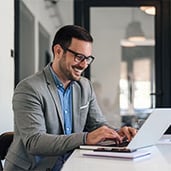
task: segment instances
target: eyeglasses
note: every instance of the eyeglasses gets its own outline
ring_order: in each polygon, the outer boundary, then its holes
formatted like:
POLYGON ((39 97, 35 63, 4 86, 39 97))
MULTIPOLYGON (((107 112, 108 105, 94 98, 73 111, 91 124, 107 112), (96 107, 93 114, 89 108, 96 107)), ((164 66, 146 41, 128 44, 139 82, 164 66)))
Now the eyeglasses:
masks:
POLYGON ((75 58, 74 57, 75 62, 79 63, 85 60, 86 60, 87 64, 90 65, 93 61, 95 58, 93 56, 89 56, 87 57, 84 55, 76 52, 70 49, 66 48, 66 51, 68 51, 73 54, 75 58))

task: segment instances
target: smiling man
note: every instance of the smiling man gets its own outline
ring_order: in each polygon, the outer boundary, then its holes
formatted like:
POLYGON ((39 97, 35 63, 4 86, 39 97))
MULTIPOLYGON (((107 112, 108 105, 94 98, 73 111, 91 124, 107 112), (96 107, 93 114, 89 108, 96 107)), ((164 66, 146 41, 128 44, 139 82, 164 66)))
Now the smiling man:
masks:
POLYGON ((68 84, 72 81, 79 81, 84 70, 93 62, 94 58, 95 57, 91 56, 92 47, 91 42, 88 42, 74 38, 72 38, 71 43, 72 44, 68 47, 64 47, 68 45, 58 44, 57 43, 54 47, 54 51, 55 57, 53 62, 52 67, 55 73, 58 73, 58 77, 62 82, 65 88, 66 88, 68 84))
POLYGON ((92 55, 92 45, 93 39, 89 33, 82 27, 74 25, 68 25, 61 28, 56 34, 52 45, 52 49, 54 57, 52 63, 50 63, 41 71, 21 81, 16 87, 13 98, 14 122, 14 140, 8 151, 5 162, 5 171, 44 171, 48 170, 59 171, 62 167, 63 164, 74 149, 79 147, 82 144, 96 144, 107 139, 111 139, 118 143, 120 143, 126 136, 129 141, 135 134, 136 130, 129 127, 124 127, 117 131, 109 126, 100 109, 97 103, 96 97, 91 83, 89 80, 81 76, 84 70, 93 62, 94 58, 92 55))

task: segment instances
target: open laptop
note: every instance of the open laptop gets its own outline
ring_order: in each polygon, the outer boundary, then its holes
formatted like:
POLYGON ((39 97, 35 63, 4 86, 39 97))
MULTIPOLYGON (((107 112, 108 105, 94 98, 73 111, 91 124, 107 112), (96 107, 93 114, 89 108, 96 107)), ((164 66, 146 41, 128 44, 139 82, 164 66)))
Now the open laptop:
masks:
POLYGON ((138 131, 134 138, 129 142, 127 146, 121 147, 111 146, 89 145, 81 145, 80 148, 83 149, 101 149, 103 146, 103 149, 110 149, 118 151, 125 150, 123 151, 127 150, 131 152, 141 148, 148 147, 156 144, 161 137, 171 124, 171 108, 157 108, 152 111, 152 112, 148 117, 144 123, 138 131))

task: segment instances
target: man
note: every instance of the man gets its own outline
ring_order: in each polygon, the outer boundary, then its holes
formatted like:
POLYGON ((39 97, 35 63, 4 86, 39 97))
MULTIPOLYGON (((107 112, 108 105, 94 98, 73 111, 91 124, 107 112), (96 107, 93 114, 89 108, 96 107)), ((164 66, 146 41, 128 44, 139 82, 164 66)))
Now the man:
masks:
POLYGON ((5 171, 30 170, 40 171, 49 170, 53 170, 57 171, 61 169, 62 165, 74 149, 78 147, 82 144, 96 144, 107 139, 113 139, 116 143, 120 143, 125 136, 129 140, 135 135, 136 131, 135 129, 128 127, 124 127, 117 131, 110 127, 102 114, 97 102, 91 82, 87 79, 81 76, 84 70, 93 62, 94 58, 91 54, 92 52, 92 44, 93 40, 90 34, 82 27, 72 25, 68 25, 61 28, 56 34, 53 42, 52 49, 54 57, 53 61, 40 72, 21 81, 16 87, 13 98, 13 104, 15 129, 14 140, 7 154, 5 164, 5 171))

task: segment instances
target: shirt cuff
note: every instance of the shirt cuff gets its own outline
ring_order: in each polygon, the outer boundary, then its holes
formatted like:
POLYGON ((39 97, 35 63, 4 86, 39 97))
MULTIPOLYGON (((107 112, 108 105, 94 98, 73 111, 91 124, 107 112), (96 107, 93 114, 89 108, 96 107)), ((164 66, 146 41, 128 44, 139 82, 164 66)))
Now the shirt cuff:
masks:
POLYGON ((83 137, 83 143, 86 144, 86 143, 88 132, 86 132, 83 137))

